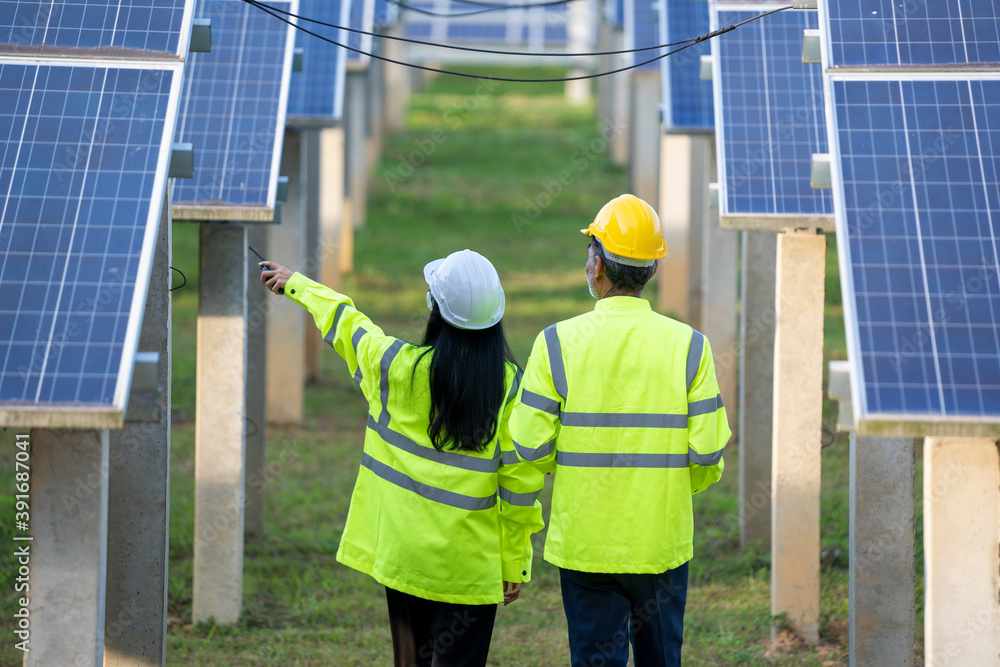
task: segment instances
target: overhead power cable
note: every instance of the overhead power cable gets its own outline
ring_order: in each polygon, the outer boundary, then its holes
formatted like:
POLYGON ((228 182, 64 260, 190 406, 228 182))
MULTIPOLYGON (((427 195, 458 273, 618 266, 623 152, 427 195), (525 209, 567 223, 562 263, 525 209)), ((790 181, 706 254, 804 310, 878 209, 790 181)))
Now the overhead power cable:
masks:
MULTIPOLYGON (((471 2, 468 4, 482 4, 486 8, 461 12, 453 12, 445 13, 414 6, 407 3, 402 0, 387 0, 403 9, 429 16, 441 18, 457 18, 478 15, 492 12, 516 9, 524 9, 539 8, 567 4, 573 0, 551 0, 546 2, 531 4, 519 4, 503 5, 471 2)), ((455 0, 464 3, 467 0, 455 0)))
POLYGON ((636 53, 678 46, 697 40, 697 38, 691 38, 672 43, 631 49, 578 53, 508 51, 439 43, 367 31, 322 21, 293 13, 256 0, 245 0, 250 4, 288 17, 326 27, 372 37, 437 48, 498 55, 538 57, 590 57, 636 53))
POLYGON ((349 46, 323 36, 297 25, 280 14, 272 11, 270 7, 254 0, 242 0, 267 14, 305 33, 328 43, 362 55, 382 61, 425 71, 483 80, 518 83, 552 83, 592 79, 619 73, 648 65, 702 42, 731 31, 746 24, 770 15, 793 8, 791 5, 760 14, 738 23, 698 36, 679 48, 642 62, 608 71, 569 77, 534 79, 492 76, 441 69, 392 59, 349 46))

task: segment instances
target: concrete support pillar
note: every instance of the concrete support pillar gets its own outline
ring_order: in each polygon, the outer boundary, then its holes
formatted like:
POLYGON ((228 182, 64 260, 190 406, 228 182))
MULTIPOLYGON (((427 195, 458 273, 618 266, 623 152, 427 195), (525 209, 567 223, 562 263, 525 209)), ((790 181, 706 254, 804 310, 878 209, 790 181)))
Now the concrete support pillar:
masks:
POLYGON ((659 199, 662 204, 658 211, 668 251, 657 272, 659 311, 685 322, 697 329, 701 329, 702 278, 701 274, 704 221, 708 213, 708 184, 711 179, 710 148, 711 138, 707 135, 661 134, 659 199))
POLYGON ((659 138, 662 133, 659 110, 661 95, 659 70, 652 71, 642 70, 633 70, 631 76, 631 100, 629 134, 629 187, 631 193, 646 201, 658 211, 660 154, 660 143, 659 138))
MULTIPOLYGON (((384 67, 386 63, 378 59, 373 58, 369 64, 370 80, 368 91, 370 101, 367 126, 368 130, 368 166, 370 170, 376 166, 381 158, 384 140, 384 122, 383 124, 385 99, 384 67)), ((375 39, 372 44, 380 56, 383 52, 385 40, 375 39)))
POLYGON ((246 363, 247 359, 246 336, 247 309, 246 298, 248 266, 246 228, 242 225, 202 224, 200 238, 200 279, 197 333, 197 405, 196 409, 195 512, 193 619, 196 624, 214 618, 218 624, 235 624, 241 615, 244 531, 246 363))
POLYGON ((777 239, 776 284, 776 318, 774 352, 774 398, 772 461, 772 545, 771 608, 773 616, 783 614, 799 634, 810 643, 818 642, 819 600, 819 535, 822 409, 823 321, 826 237, 810 232, 780 234, 777 239))
MULTIPOLYGON (((320 275, 321 258, 320 237, 320 213, 322 193, 322 176, 321 171, 322 149, 321 140, 322 130, 310 129, 302 131, 301 159, 304 166, 301 176, 304 182, 301 199, 304 204, 303 231, 304 262, 300 270, 306 275, 314 279, 320 275)), ((305 381, 309 383, 318 381, 321 376, 321 338, 316 335, 313 327, 307 326, 304 328, 305 374, 305 381)))
MULTIPOLYGON (((30 640, 23 664, 27 667, 50 667, 54 665, 98 667, 103 664, 105 629, 107 551, 109 430, 61 430, 35 429, 30 432, 31 499, 30 540, 15 540, 11 548, 17 553, 30 552, 30 594, 26 594, 30 623, 30 640)), ((21 641, 11 636, 11 642, 21 641)))
MULTIPOLYGON (((702 263, 703 293, 700 322, 702 331, 711 343, 720 392, 724 405, 735 408, 738 404, 738 387, 739 353, 737 337, 739 317, 737 312, 739 264, 739 234, 731 230, 723 230, 719 225, 719 208, 708 208, 706 200, 704 209, 707 213, 703 230, 702 263)), ((714 140, 708 139, 708 166, 711 173, 715 173, 715 161, 714 140)), ((738 437, 737 409, 728 409, 727 413, 731 430, 738 437)))
POLYGON ((887 438, 859 437, 852 435, 850 457, 849 651, 851 666, 884 665, 913 666, 915 662, 915 513, 914 509, 915 443, 912 438, 887 438))
MULTIPOLYGON (((588 52, 589 42, 588 34, 593 21, 591 16, 592 8, 591 3, 583 2, 575 2, 569 4, 567 8, 567 23, 568 51, 576 53, 588 52)), ((580 106, 589 104, 591 100, 591 80, 587 79, 566 81, 565 92, 566 101, 571 105, 580 106)), ((581 76, 587 74, 586 70, 578 67, 569 69, 569 77, 581 76)))
POLYGON ((344 213, 344 171, 345 163, 344 140, 344 130, 340 127, 322 129, 320 136, 320 176, 321 182, 319 222, 319 270, 316 274, 322 283, 336 290, 341 290, 341 258, 342 236, 345 232, 350 234, 349 242, 353 240, 353 226, 342 224, 344 213))
POLYGON ((364 68, 354 69, 349 65, 346 77, 344 118, 345 136, 347 209, 351 215, 347 218, 356 228, 364 225, 366 214, 369 166, 366 146, 368 106, 368 71, 364 68))
MULTIPOLYGON (((631 122, 631 75, 629 71, 600 78, 609 82, 611 89, 611 100, 610 111, 613 127, 623 128, 628 127, 631 122)), ((617 132, 610 142, 610 157, 613 164, 622 167, 629 164, 631 154, 630 133, 624 132, 617 132)), ((613 29, 611 33, 612 45, 610 50, 622 50, 624 46, 624 31, 619 29, 613 29)), ((625 57, 620 55, 612 57, 616 66, 609 69, 617 69, 625 65, 625 57)))
POLYGON ((160 410, 158 423, 126 423, 124 429, 110 432, 109 465, 107 604, 104 667, 157 667, 165 664, 166 650, 170 467, 171 383, 171 223, 169 197, 165 197, 138 350, 159 353, 160 410))
POLYGON ((771 547, 771 481, 775 313, 775 265, 777 238, 775 233, 744 231, 742 235, 742 263, 740 330, 741 349, 739 387, 739 450, 740 542, 742 548, 754 547, 766 550, 771 547))
POLYGON ((1000 462, 996 441, 990 439, 933 437, 924 439, 923 500, 924 514, 925 594, 924 656, 927 665, 974 665, 978 667, 995 667, 1000 664, 1000 542, 1000 462))
MULTIPOLYGON (((595 83, 597 90, 597 113, 599 122, 602 127, 608 126, 613 120, 612 113, 612 88, 609 76, 597 77, 595 83)), ((613 37, 612 33, 614 29, 609 23, 602 19, 597 21, 597 51, 604 52, 612 50, 613 37)), ((614 69, 613 64, 619 61, 613 60, 614 56, 604 55, 597 58, 598 71, 605 72, 614 69)))
MULTIPOLYGON (((411 94, 411 84, 409 68, 386 61, 383 72, 384 98, 383 115, 386 131, 401 131, 404 127, 411 94)), ((404 61, 402 43, 395 40, 384 40, 384 54, 389 60, 404 61)), ((399 37, 403 36, 402 23, 398 23, 387 31, 388 35, 399 37)))
MULTIPOLYGON (((306 379, 306 360, 304 347, 300 345, 288 345, 287 341, 304 341, 307 314, 301 307, 287 299, 268 293, 269 302, 267 328, 267 417, 270 422, 286 425, 300 425, 304 412, 304 390, 306 379)), ((295 271, 304 270, 307 259, 305 248, 305 215, 306 209, 304 188, 308 178, 307 169, 302 157, 301 144, 302 134, 286 129, 282 159, 281 172, 289 177, 288 198, 282 207, 282 220, 280 225, 269 225, 269 258, 295 271)))
MULTIPOLYGON (((246 469, 247 473, 244 536, 248 540, 260 539, 264 536, 265 500, 265 485, 253 482, 266 477, 266 439, 267 419, 266 410, 267 320, 273 297, 260 281, 260 273, 255 261, 250 260, 247 280, 247 307, 246 436, 246 469)), ((265 256, 269 256, 269 233, 266 224, 248 224, 247 229, 248 243, 265 256)))

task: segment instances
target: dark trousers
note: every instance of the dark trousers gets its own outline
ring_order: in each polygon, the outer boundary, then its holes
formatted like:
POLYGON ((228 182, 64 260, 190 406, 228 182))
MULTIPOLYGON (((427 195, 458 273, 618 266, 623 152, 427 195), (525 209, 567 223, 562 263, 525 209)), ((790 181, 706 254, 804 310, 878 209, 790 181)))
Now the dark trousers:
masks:
POLYGON ((587 573, 560 568, 561 589, 568 628, 572 667, 625 667, 628 660, 628 646, 631 641, 635 667, 680 667, 688 576, 688 563, 660 574, 623 574, 587 573))
POLYGON ((393 646, 395 667, 482 667, 486 664, 497 608, 497 604, 481 605, 452 604, 419 598, 387 587, 386 594, 393 646))

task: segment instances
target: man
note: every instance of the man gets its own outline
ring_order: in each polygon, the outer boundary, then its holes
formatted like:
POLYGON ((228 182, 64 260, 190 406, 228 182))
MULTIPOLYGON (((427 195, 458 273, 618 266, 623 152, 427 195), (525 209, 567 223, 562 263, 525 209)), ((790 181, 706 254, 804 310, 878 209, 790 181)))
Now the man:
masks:
POLYGON ((653 312, 640 293, 666 251, 657 214, 645 201, 627 193, 607 203, 584 233, 591 237, 586 272, 590 292, 598 301, 594 311, 548 327, 536 338, 509 424, 518 456, 555 475, 550 523, 543 558, 559 567, 573 667, 626 666, 630 640, 636 665, 680 665, 689 560, 693 557, 693 496, 718 480, 723 470, 722 451, 731 434, 720 396, 709 341, 689 326, 653 312))

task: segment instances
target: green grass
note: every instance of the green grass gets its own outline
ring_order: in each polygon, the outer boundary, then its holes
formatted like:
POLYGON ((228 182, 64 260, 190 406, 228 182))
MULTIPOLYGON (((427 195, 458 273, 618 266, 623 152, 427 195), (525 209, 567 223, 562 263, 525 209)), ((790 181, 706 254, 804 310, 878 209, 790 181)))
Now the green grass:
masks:
MULTIPOLYGON (((627 190, 626 171, 611 165, 592 107, 572 108, 564 104, 562 86, 490 83, 439 77, 413 98, 406 130, 386 138, 384 156, 372 175, 368 222, 355 236, 355 274, 346 277, 342 289, 387 332, 412 340, 419 338, 426 315, 421 267, 430 259, 467 247, 482 251, 498 266, 507 294, 506 330, 515 354, 523 365, 536 334, 548 324, 593 308, 583 277, 587 241, 578 233, 608 199, 627 190)), ((173 397, 176 420, 172 440, 168 665, 389 665, 391 647, 382 589, 367 577, 336 563, 335 556, 362 450, 366 405, 339 358, 324 346, 322 380, 307 388, 305 422, 301 428, 268 428, 266 537, 246 544, 242 619, 236 627, 191 626, 194 487, 195 330, 198 286, 196 225, 174 224, 174 265, 187 274, 187 287, 174 292, 173 397)), ((687 665, 846 665, 848 447, 844 436, 835 436, 823 450, 821 646, 812 648, 793 644, 770 654, 769 554, 739 548, 737 451, 727 451, 727 470, 721 482, 696 498, 696 542, 686 620, 685 651, 687 665)), ((540 560, 544 533, 537 535, 534 577, 517 604, 499 610, 490 657, 492 665, 549 667, 569 661, 556 569, 540 560)), ((846 359, 835 250, 831 236, 827 264, 826 358, 846 359)), ((0 559, 0 582, 6 619, 11 618, 14 602, 7 552, 0 559)), ((0 517, 0 538, 9 540, 12 500, 5 496, 0 517)), ((12 448, 6 447, 0 474, 12 479, 12 448)), ((5 665, 20 659, 6 642, 0 653, 5 665)), ((824 405, 824 423, 833 424, 834 406, 824 405)), ((656 304, 655 287, 646 296, 656 304)), ((547 507, 550 490, 541 497, 547 507)))

